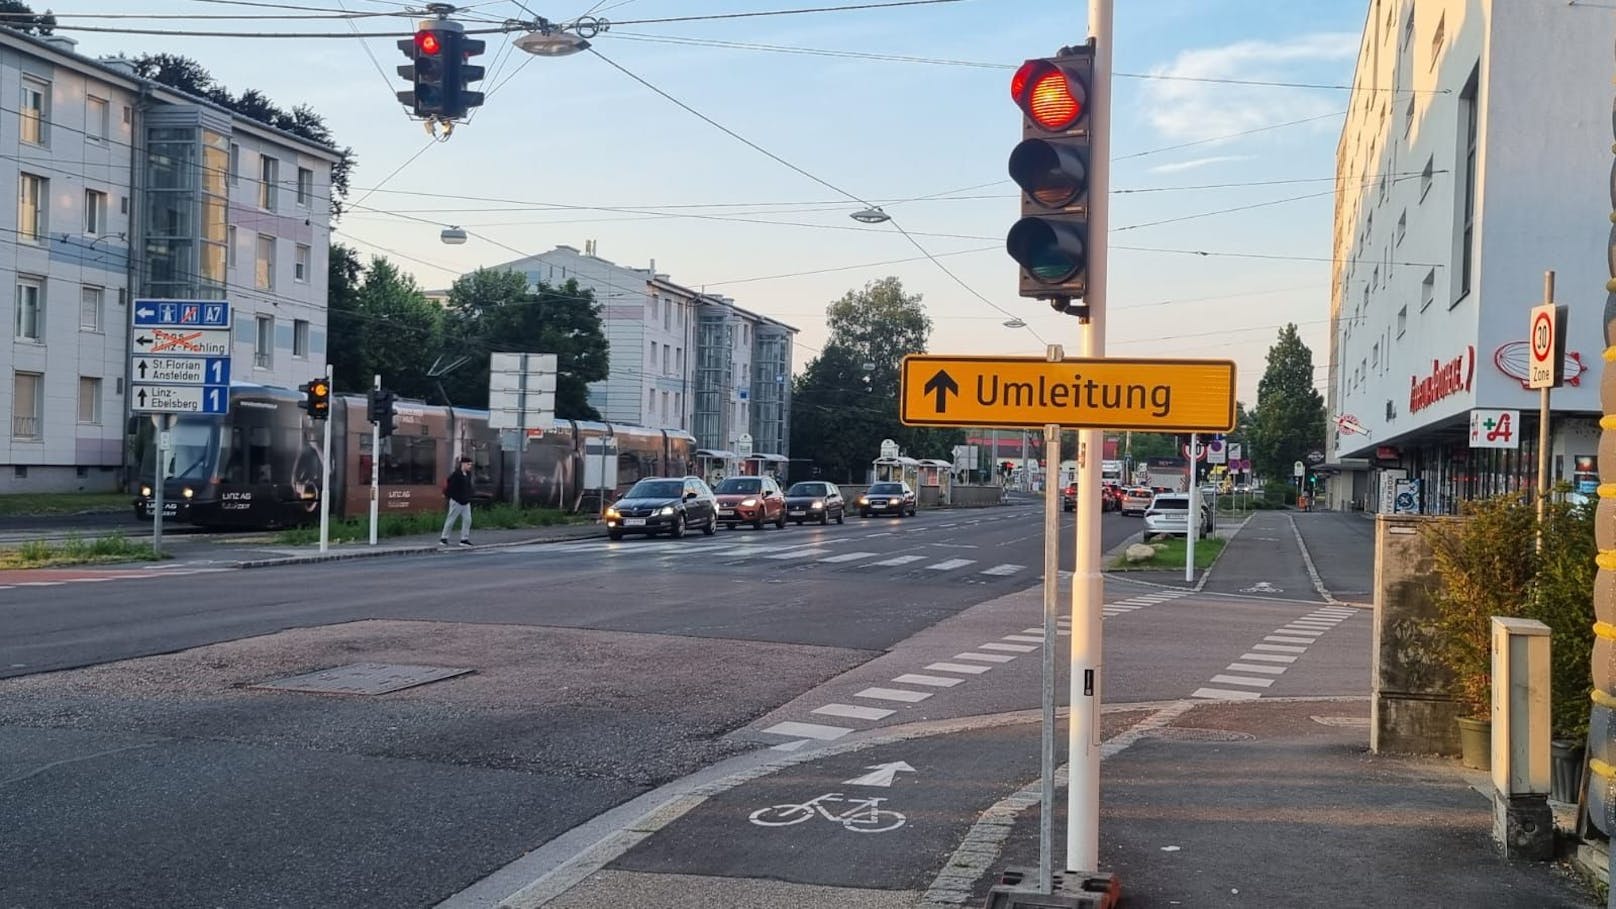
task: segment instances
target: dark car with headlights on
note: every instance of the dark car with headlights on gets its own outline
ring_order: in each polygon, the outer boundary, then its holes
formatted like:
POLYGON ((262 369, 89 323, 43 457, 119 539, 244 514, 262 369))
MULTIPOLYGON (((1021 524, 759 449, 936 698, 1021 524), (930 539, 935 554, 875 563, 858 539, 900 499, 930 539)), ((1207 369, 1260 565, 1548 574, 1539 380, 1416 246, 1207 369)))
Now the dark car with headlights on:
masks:
POLYGON ((794 484, 785 491, 787 517, 799 525, 808 520, 827 525, 833 519, 839 524, 844 523, 845 499, 835 483, 816 481, 807 481, 794 484))
POLYGON ((879 482, 870 486, 866 494, 860 497, 858 504, 861 517, 867 518, 874 514, 893 515, 900 517, 916 515, 917 509, 917 500, 915 494, 904 482, 879 482))
POLYGON ((717 499, 718 519, 731 529, 742 523, 749 523, 760 530, 768 523, 774 523, 777 528, 784 529, 787 519, 784 495, 775 480, 768 476, 731 476, 720 481, 714 489, 717 499))
POLYGON ((688 528, 700 528, 707 536, 715 533, 718 520, 716 500, 713 493, 701 479, 694 477, 679 478, 645 478, 634 484, 623 497, 607 508, 605 515, 609 539, 620 540, 627 533, 651 534, 666 533, 675 538, 683 537, 688 528))

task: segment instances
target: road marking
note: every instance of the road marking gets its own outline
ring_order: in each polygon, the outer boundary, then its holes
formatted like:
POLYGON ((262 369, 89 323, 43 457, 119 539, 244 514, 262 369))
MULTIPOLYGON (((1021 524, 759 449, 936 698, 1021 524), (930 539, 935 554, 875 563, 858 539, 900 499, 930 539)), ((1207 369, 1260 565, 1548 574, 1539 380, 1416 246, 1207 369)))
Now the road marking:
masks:
POLYGON ((841 563, 850 562, 872 557, 879 554, 872 552, 850 552, 820 559, 819 561, 823 563, 841 563))
MULTIPOLYGON (((952 658, 997 663, 1004 663, 1012 661, 1017 657, 1013 655, 997 654, 988 654, 971 652, 957 654, 952 658)), ((1038 648, 1027 648, 1032 651, 1038 648)), ((992 645, 981 645, 987 647, 992 645)))
POLYGON ((843 727, 788 721, 779 723, 762 731, 766 733, 821 740, 832 740, 843 736, 853 731, 849 728, 843 727))
POLYGON ((1244 685, 1262 688, 1270 687, 1276 680, 1269 678, 1258 678, 1220 674, 1212 676, 1210 681, 1214 683, 1244 685))
POLYGON ((936 687, 951 687, 965 681, 961 679, 912 673, 907 673, 893 678, 892 681, 903 684, 915 684, 936 687))
POLYGON ((900 566, 915 562, 924 560, 925 556, 899 556, 894 558, 872 563, 866 563, 866 567, 871 566, 900 566))
POLYGON ((1006 576, 1014 574, 1023 570, 1026 566, 1015 564, 1006 563, 986 569, 980 573, 995 576, 1006 576))
POLYGON ((1226 668, 1233 671, 1252 672, 1259 672, 1277 675, 1282 674, 1290 667, 1286 666, 1279 666, 1252 664, 1235 662, 1228 665, 1226 668))
POLYGON ((805 558, 819 555, 829 550, 823 548, 813 547, 803 549, 789 550, 769 555, 765 558, 776 560, 785 560, 805 558))
POLYGON ((1290 624, 1298 626, 1305 626, 1321 628, 1326 630, 1335 626, 1341 620, 1307 618, 1306 617, 1293 620, 1290 624))
POLYGON ((916 703, 932 696, 932 692, 923 692, 881 687, 871 687, 857 693, 853 696, 871 699, 896 701, 908 703, 916 703))
POLYGON ((1282 656, 1273 654, 1257 653, 1248 652, 1239 658, 1243 660, 1250 660, 1287 663, 1294 663, 1297 658, 1293 656, 1282 656))
POLYGON ((978 674, 986 672, 991 667, 944 662, 936 662, 923 667, 928 670, 939 671, 958 672, 970 674, 978 674))
POLYGON ((772 750, 776 750, 789 752, 798 750, 808 744, 810 740, 804 739, 799 739, 794 741, 782 743, 772 746, 772 750))
POLYGON ((815 714, 865 720, 879 720, 891 715, 896 711, 889 709, 867 707, 856 705, 833 703, 815 709, 811 712, 815 714))
POLYGON ((1023 634, 1013 634, 1003 636, 1002 640, 1015 642, 1040 644, 1044 641, 1041 633, 1035 636, 1023 634))
POLYGON ((1298 654, 1305 653, 1308 648, 1295 646, 1267 644, 1255 644, 1252 649, 1258 651, 1269 651, 1281 653, 1293 653, 1298 654))
POLYGON ((1263 638, 1263 641, 1287 644, 1310 644, 1316 642, 1316 638, 1279 635, 1268 635, 1263 638))
POLYGON ((1038 650, 1043 640, 1039 639, 1039 644, 1017 644, 995 643, 987 643, 979 645, 979 649, 986 650, 993 650, 1017 653, 1026 653, 1038 650))
POLYGON ((1194 698, 1223 699, 1254 699, 1259 697, 1259 692, 1238 690, 1203 687, 1198 689, 1190 695, 1194 698))
POLYGON ((972 564, 974 564, 975 560, 965 559, 949 559, 944 561, 926 566, 927 570, 942 571, 949 571, 972 564))
POLYGON ((1325 630, 1313 628, 1295 628, 1288 625, 1276 630, 1279 633, 1304 635, 1311 636, 1315 641, 1325 630))

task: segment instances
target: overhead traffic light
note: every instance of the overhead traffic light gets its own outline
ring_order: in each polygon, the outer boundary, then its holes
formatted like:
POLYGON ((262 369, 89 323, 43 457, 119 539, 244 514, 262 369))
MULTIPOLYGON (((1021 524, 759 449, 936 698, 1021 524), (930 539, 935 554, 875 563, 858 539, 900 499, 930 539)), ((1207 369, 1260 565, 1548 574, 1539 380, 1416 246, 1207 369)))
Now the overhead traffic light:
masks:
POLYGON ((298 390, 306 396, 301 406, 309 414, 312 419, 321 420, 328 418, 330 405, 330 386, 327 378, 319 377, 299 386, 298 390))
POLYGON ((1072 300, 1087 296, 1089 257, 1089 188, 1094 44, 1089 43, 1065 49, 1060 56, 1027 60, 1012 77, 1011 96, 1024 113, 1023 138, 1009 157, 1009 175, 1021 189, 1021 217, 1007 235, 1007 250, 1020 266, 1019 292, 1022 297, 1049 299, 1057 310, 1070 311, 1072 300))
POLYGON ((483 103, 484 93, 468 90, 469 84, 484 79, 485 67, 469 64, 470 60, 482 54, 487 46, 483 40, 467 37, 460 23, 445 19, 421 20, 418 31, 410 38, 398 40, 397 46, 411 62, 398 67, 398 74, 411 81, 412 90, 398 92, 397 97, 417 117, 450 121, 463 118, 469 110, 483 103))
POLYGON ((385 389, 373 389, 369 394, 367 411, 368 421, 377 425, 381 437, 390 437, 396 430, 395 393, 385 389))
POLYGON ((458 119, 465 116, 471 109, 483 105, 485 93, 470 90, 469 85, 485 78, 485 68, 471 63, 473 59, 483 54, 486 45, 485 41, 456 33, 452 48, 454 52, 450 61, 450 79, 454 97, 452 105, 452 118, 458 119))

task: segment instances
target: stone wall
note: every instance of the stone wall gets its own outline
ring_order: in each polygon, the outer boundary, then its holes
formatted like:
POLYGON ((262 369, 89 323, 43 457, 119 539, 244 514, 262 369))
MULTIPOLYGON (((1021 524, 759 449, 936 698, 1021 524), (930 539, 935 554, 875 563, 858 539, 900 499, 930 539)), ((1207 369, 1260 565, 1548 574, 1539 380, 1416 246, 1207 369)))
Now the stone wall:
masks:
POLYGON ((1459 749, 1456 721, 1460 708, 1447 693, 1451 675, 1438 658, 1434 628, 1437 612, 1432 593, 1439 583, 1432 550, 1419 531, 1421 526, 1454 518, 1382 514, 1376 520, 1371 729, 1371 751, 1456 754, 1459 749))

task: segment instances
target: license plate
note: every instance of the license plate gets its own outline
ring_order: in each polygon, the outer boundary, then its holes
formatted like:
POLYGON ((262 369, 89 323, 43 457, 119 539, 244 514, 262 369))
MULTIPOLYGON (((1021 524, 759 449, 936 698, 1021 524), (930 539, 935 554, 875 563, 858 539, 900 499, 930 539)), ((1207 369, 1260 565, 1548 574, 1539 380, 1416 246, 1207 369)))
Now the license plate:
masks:
POLYGON ((625 518, 622 524, 626 527, 642 527, 646 525, 646 519, 642 518, 625 518))
POLYGON ((721 509, 718 511, 718 515, 727 517, 729 516, 733 516, 735 513, 734 509, 721 509))
POLYGON ((873 506, 883 507, 889 504, 884 500, 872 500, 870 504, 873 506))
POLYGON ((792 510, 787 513, 791 516, 803 516, 807 513, 803 510, 792 510))

